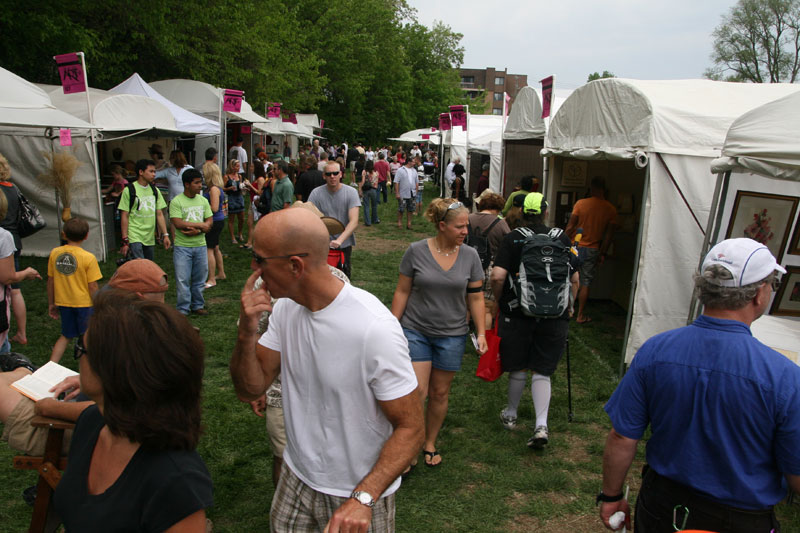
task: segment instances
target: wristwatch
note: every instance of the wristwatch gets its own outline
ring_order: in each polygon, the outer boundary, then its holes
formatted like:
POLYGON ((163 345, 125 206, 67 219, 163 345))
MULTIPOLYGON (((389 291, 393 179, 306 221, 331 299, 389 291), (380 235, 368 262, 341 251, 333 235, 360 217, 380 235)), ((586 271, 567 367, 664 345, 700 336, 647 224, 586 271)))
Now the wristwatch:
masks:
POLYGON ((619 501, 623 499, 623 493, 621 492, 617 495, 611 496, 607 495, 600 491, 596 497, 596 506, 601 502, 606 503, 611 503, 619 501))
POLYGON ((364 491, 355 491, 351 494, 351 498, 357 499, 358 502, 371 508, 375 506, 375 501, 372 496, 368 493, 364 491))

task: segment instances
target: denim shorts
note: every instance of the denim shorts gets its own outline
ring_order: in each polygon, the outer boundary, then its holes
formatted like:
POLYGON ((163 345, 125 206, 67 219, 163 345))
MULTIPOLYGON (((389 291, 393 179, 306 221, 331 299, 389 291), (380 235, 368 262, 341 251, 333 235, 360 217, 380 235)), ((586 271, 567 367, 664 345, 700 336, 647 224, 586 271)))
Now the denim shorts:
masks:
POLYGON ((93 307, 73 307, 57 306, 60 312, 61 324, 61 332, 64 337, 69 338, 75 338, 84 334, 88 326, 88 322, 93 312, 93 307))
POLYGON ((460 370, 465 347, 466 335, 439 337, 426 336, 414 330, 403 327, 403 332, 407 339, 412 362, 432 362, 433 368, 446 371, 456 371, 460 370))

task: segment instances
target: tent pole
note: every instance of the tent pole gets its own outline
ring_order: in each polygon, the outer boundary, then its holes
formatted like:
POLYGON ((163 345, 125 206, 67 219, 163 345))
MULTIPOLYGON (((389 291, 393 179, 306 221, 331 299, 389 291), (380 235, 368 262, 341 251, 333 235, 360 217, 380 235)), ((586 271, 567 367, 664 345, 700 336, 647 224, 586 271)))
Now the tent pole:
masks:
POLYGON ((648 165, 645 176, 642 198, 639 225, 635 252, 634 256, 636 260, 634 266, 631 282, 631 290, 629 300, 629 305, 626 317, 626 324, 624 333, 622 350, 618 372, 619 379, 621 379, 625 370, 625 361, 631 326, 637 286, 638 273, 641 256, 644 223, 649 193, 650 179, 651 175, 650 170, 650 166, 648 165))
POLYGON ((218 116, 220 127, 220 134, 218 138, 218 158, 221 168, 224 174, 227 164, 227 160, 226 139, 225 140, 226 132, 226 124, 223 118, 223 102, 222 89, 217 88, 218 94, 218 116))

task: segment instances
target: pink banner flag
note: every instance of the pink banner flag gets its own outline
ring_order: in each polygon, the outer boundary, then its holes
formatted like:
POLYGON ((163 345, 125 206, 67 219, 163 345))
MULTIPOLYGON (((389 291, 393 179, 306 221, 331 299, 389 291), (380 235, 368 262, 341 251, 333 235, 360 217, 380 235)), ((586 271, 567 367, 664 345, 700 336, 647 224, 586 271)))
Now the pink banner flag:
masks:
POLYGON ((449 113, 441 113, 439 116, 439 130, 444 131, 451 130, 451 121, 449 113))
POLYGON ((326 120, 322 119, 320 121, 320 129, 323 129, 324 127, 325 121, 326 120))
POLYGON ((297 124, 297 121, 296 114, 291 112, 286 112, 286 113, 282 118, 282 122, 288 123, 297 124))
POLYGON ((251 126, 242 126, 240 131, 241 131, 242 134, 251 134, 252 130, 251 126))
POLYGON ((240 112, 243 98, 243 91, 228 89, 224 89, 223 111, 229 112, 240 112))
POLYGON ((86 82, 81 60, 77 53, 70 53, 55 56, 54 58, 57 62, 59 74, 64 94, 70 94, 84 92, 86 91, 86 82))
POLYGON ((272 103, 268 108, 267 118, 280 118, 281 114, 281 103, 272 103))
POLYGON ((421 138, 424 140, 429 140, 430 138, 430 134, 421 134, 421 138))
POLYGON ((542 88, 542 118, 546 118, 550 116, 553 93, 554 80, 554 76, 550 76, 541 80, 542 88))
POLYGON ((457 126, 461 126, 462 130, 467 131, 467 114, 463 106, 458 105, 456 106, 450 106, 450 110, 451 122, 453 128, 457 126))
POLYGON ((60 140, 60 146, 72 146, 71 130, 67 128, 63 128, 59 130, 60 140))

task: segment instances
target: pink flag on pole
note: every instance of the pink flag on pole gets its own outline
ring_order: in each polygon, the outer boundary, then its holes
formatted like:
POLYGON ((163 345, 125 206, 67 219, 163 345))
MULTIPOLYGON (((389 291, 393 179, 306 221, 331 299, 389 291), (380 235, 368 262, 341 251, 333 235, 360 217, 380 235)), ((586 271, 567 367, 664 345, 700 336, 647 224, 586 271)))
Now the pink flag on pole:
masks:
POLYGON ((85 77, 80 58, 77 53, 70 53, 55 56, 62 85, 64 94, 70 94, 84 92, 86 91, 86 86, 85 77))
POLYGON ((324 127, 325 121, 326 120, 322 119, 320 121, 320 129, 323 129, 324 127))
POLYGON ((439 130, 444 131, 451 130, 451 121, 449 113, 441 113, 439 116, 439 130))
POLYGON ((429 140, 430 138, 430 134, 421 134, 421 138, 424 140, 429 140))
POLYGON ((542 118, 547 118, 550 114, 553 94, 554 76, 550 76, 541 80, 542 88, 542 118))
POLYGON ((230 89, 224 89, 223 111, 230 112, 240 112, 243 98, 243 91, 236 90, 230 89))
POLYGON ((252 130, 251 126, 242 126, 240 131, 241 131, 242 134, 249 134, 253 131, 252 130))
POLYGON ((59 128, 60 142, 60 146, 72 146, 71 130, 67 128, 59 128))
POLYGON ((268 108, 267 118, 280 118, 281 114, 281 103, 272 103, 268 108))
POLYGON ((452 127, 461 126, 463 131, 467 131, 467 114, 462 105, 458 105, 456 106, 450 106, 450 111, 451 121, 452 127))

